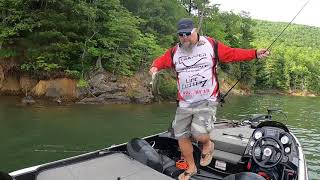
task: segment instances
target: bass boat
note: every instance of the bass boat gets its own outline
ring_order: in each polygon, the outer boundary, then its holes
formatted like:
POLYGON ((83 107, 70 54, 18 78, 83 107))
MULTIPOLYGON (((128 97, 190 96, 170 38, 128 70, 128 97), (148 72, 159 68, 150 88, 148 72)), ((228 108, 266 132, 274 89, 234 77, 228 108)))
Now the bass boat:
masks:
MULTIPOLYGON (((213 161, 206 167, 200 167, 201 147, 197 142, 193 142, 194 152, 194 156, 198 170, 197 174, 189 178, 195 180, 208 180, 212 179, 221 180, 247 180, 251 179, 264 180, 308 180, 308 176, 306 163, 301 145, 293 133, 282 123, 272 120, 271 114, 272 110, 268 110, 268 113, 264 115, 257 115, 241 121, 220 120, 215 123, 215 127, 210 134, 215 145, 213 161)), ((13 179, 16 180, 126 180, 166 180, 177 179, 178 175, 182 173, 187 165, 181 158, 181 153, 176 139, 172 137, 170 131, 142 138, 134 138, 129 142, 113 146, 103 149, 64 159, 36 166, 15 171, 8 174, 2 173, 1 178, 5 180, 13 179)))

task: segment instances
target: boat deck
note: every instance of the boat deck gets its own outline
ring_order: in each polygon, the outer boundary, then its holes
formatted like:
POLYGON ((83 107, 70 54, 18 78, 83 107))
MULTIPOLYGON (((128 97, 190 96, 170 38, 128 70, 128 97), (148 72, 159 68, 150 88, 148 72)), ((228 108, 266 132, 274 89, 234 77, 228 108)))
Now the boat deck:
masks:
POLYGON ((43 170, 36 175, 36 180, 70 180, 74 179, 81 180, 86 180, 90 179, 95 180, 104 180, 108 179, 121 180, 150 180, 150 176, 154 180, 171 180, 173 179, 149 167, 144 165, 137 161, 122 153, 114 153, 109 155, 95 158, 93 159, 77 163, 43 170))

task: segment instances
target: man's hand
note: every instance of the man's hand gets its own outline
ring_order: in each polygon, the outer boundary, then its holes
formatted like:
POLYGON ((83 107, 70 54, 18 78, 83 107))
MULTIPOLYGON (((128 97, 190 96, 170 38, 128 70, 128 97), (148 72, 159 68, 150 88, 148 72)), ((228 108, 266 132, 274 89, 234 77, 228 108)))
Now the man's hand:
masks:
POLYGON ((152 75, 153 75, 158 72, 158 68, 154 67, 151 67, 149 71, 149 74, 152 75))
POLYGON ((259 59, 267 57, 271 54, 270 53, 267 49, 259 49, 261 50, 257 50, 257 58, 259 59))

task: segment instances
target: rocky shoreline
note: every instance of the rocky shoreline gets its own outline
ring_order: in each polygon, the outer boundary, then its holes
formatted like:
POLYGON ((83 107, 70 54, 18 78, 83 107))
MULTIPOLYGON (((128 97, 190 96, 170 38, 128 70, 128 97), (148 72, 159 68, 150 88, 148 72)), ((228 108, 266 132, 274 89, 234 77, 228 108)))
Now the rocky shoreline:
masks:
POLYGON ((72 102, 82 104, 111 104, 118 103, 116 104, 139 103, 144 104, 152 102, 153 98, 148 82, 150 78, 148 74, 142 72, 136 74, 131 77, 127 77, 123 76, 119 77, 105 71, 97 71, 91 74, 87 79, 88 85, 85 87, 78 87, 78 80, 67 78, 60 78, 44 80, 38 80, 26 75, 19 76, 14 74, 5 73, 2 66, 0 64, 0 95, 17 95, 23 97, 21 101, 24 104, 35 104, 37 99, 46 99, 59 104, 72 102))

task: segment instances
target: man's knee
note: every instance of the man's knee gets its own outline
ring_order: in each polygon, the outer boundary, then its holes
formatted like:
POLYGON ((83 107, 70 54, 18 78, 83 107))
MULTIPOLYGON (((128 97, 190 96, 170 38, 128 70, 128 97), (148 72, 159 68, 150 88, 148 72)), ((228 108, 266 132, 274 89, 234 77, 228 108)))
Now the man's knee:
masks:
POLYGON ((193 138, 202 143, 208 143, 206 142, 210 141, 210 137, 209 134, 205 133, 206 134, 198 134, 193 136, 193 138))

